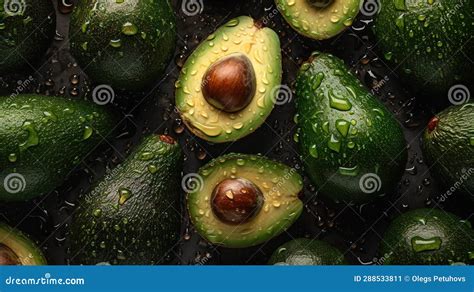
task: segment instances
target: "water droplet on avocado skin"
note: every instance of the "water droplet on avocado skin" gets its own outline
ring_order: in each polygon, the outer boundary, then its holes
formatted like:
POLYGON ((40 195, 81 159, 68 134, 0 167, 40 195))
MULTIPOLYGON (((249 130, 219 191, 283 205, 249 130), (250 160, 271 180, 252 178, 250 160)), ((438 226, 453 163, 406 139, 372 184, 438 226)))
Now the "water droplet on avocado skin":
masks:
POLYGON ((27 120, 23 123, 22 128, 24 130, 28 132, 27 140, 19 145, 20 151, 24 151, 29 148, 35 146, 39 144, 39 137, 37 132, 35 128, 34 122, 29 120, 27 120))
POLYGON ((418 253, 420 252, 427 251, 432 251, 439 250, 441 247, 442 241, 440 237, 434 237, 425 239, 425 238, 418 236, 416 236, 411 238, 411 244, 414 251, 418 253))

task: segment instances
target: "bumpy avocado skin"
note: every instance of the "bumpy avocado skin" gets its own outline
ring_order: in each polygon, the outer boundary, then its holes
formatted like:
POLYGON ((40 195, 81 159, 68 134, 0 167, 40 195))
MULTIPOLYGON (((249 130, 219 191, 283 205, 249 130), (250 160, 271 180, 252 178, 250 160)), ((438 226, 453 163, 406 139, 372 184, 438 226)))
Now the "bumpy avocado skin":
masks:
POLYGON ((46 52, 54 36, 55 30, 55 12, 51 1, 25 0, 20 1, 14 0, 0 0, 0 73, 9 73, 21 69, 29 64, 34 65, 35 58, 37 58, 46 52))
POLYGON ((301 35, 317 40, 324 40, 335 36, 342 32, 346 29, 351 26, 360 9, 360 0, 336 0, 328 1, 328 6, 319 8, 310 4, 310 0, 295 0, 291 1, 285 0, 275 0, 278 9, 281 13, 283 17, 291 27, 301 35))
POLYGON ((12 251, 18 258, 19 264, 24 265, 47 265, 47 262, 42 252, 35 243, 29 239, 29 237, 20 231, 4 223, 0 223, 0 250, 3 248, 2 245, 12 251))
POLYGON ((342 253, 337 249, 324 241, 302 238, 295 239, 288 242, 279 247, 272 255, 268 263, 272 265, 340 265, 347 264, 342 253))
POLYGON ((184 122, 192 133, 205 140, 214 143, 221 143, 235 141, 249 135, 262 125, 273 109, 281 83, 282 69, 280 43, 279 37, 272 29, 264 27, 249 16, 240 16, 229 21, 220 27, 198 46, 188 58, 181 71, 179 78, 176 83, 176 106, 184 122), (218 110, 209 104, 203 97, 201 87, 206 70, 219 59, 236 53, 245 55, 251 61, 256 77, 256 93, 249 105, 234 114, 218 110))
POLYGON ((160 79, 174 52, 176 39, 176 20, 168 0, 150 0, 146 1, 132 0, 123 1, 109 0, 104 1, 94 0, 85 0, 78 3, 72 15, 70 29, 71 52, 85 72, 98 84, 108 84, 115 89, 138 90, 145 89, 160 79))
POLYGON ((257 245, 267 241, 278 235, 291 226, 299 217, 303 208, 303 202, 297 197, 302 189, 302 179, 295 169, 261 156, 236 153, 231 153, 216 158, 201 168, 198 173, 201 180, 188 194, 187 204, 191 220, 196 229, 202 237, 214 244, 232 248, 242 248, 257 245), (250 221, 239 225, 227 224, 219 220, 214 214, 212 210, 210 198, 216 185, 226 178, 243 178, 250 181, 260 188, 264 197, 264 203, 261 211, 250 221))
POLYGON ((91 265, 103 263, 124 265, 133 264, 150 265, 168 263, 172 254, 172 250, 177 242, 179 234, 180 222, 180 210, 179 201, 181 188, 180 179, 180 174, 182 166, 182 151, 177 143, 172 144, 162 141, 162 136, 151 135, 147 137, 143 141, 124 162, 112 170, 107 172, 104 178, 99 181, 91 191, 80 198, 77 209, 71 225, 71 250, 70 255, 73 263, 91 265))
POLYGON ((451 85, 457 84, 473 84, 474 76, 471 71, 472 65, 468 58, 474 51, 474 42, 472 38, 472 33, 474 26, 471 13, 474 9, 474 1, 438 0, 429 1, 425 0, 403 1, 383 0, 381 4, 379 13, 376 15, 374 31, 378 41, 377 45, 388 61, 392 63, 406 83, 410 85, 415 92, 428 98, 445 98, 451 85))
POLYGON ((422 147, 425 159, 430 166, 430 172, 452 192, 453 190, 462 192, 469 195, 474 199, 474 103, 470 102, 462 105, 452 106, 444 110, 435 116, 438 121, 436 126, 432 131, 428 128, 424 131, 422 147))
POLYGON ((444 265, 460 263, 469 264, 470 256, 474 250, 474 233, 469 224, 461 220, 456 216, 447 212, 435 209, 418 209, 407 212, 401 215, 394 220, 386 231, 383 238, 380 249, 381 257, 386 265, 444 265))
POLYGON ((104 137, 111 133, 115 126, 116 117, 104 108, 93 103, 59 97, 35 95, 21 95, 14 97, 0 97, 0 163, 1 167, 0 172, 0 201, 25 201, 50 192, 62 184, 69 173, 96 147, 103 142, 104 137))
POLYGON ((401 176, 407 160, 406 144, 401 127, 391 114, 361 83, 348 69, 341 60, 331 55, 315 52, 308 62, 303 64, 299 72, 296 83, 298 135, 302 158, 309 176, 324 195, 337 201, 351 201, 357 203, 369 202, 395 187, 401 176))

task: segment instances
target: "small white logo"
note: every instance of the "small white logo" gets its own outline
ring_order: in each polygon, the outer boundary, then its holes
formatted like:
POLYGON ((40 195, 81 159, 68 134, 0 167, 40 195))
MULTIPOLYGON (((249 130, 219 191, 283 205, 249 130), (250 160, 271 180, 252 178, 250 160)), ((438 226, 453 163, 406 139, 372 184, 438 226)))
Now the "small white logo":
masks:
POLYGON ((103 84, 98 86, 94 88, 92 95, 93 100, 96 104, 101 105, 105 105, 113 102, 115 97, 115 93, 112 87, 108 85, 103 84))
POLYGON ((25 11, 26 7, 26 5, 25 0, 4 0, 4 10, 7 15, 12 16, 23 15, 25 11))
POLYGON ((272 101, 277 105, 283 105, 292 101, 293 95, 292 91, 290 87, 286 85, 280 85, 273 88, 271 94, 272 101))
POLYGON ((7 175, 4 180, 4 188, 7 192, 11 194, 15 194, 24 191, 24 190, 26 186, 26 182, 24 176, 18 173, 12 173, 8 175, 7 175))
POLYGON ((182 3, 181 8, 185 15, 190 16, 195 16, 201 13, 202 12, 204 7, 203 0, 183 0, 182 3))
POLYGON ((201 191, 203 188, 204 183, 203 179, 199 174, 195 173, 189 173, 183 177, 181 184, 183 190, 187 193, 192 193, 197 191, 201 191))
POLYGON ((363 15, 371 17, 379 12, 381 8, 381 5, 380 0, 365 0, 367 1, 361 0, 360 5, 360 11, 363 15))
POLYGON ((377 174, 373 173, 367 173, 362 176, 359 181, 359 186, 363 193, 370 194, 377 192, 381 189, 381 180, 379 176, 377 174))
POLYGON ((451 87, 448 92, 448 99, 451 104, 456 105, 460 105, 464 104, 468 102, 470 98, 470 93, 469 89, 465 86, 461 84, 458 84, 451 87))

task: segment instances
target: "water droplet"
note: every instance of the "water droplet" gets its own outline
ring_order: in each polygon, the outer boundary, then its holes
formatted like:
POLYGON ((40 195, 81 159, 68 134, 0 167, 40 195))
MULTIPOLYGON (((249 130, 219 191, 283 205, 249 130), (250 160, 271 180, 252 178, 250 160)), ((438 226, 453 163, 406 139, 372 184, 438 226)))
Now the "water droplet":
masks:
POLYGON ((140 153, 139 158, 140 160, 144 161, 148 161, 154 158, 154 153, 147 151, 140 153))
POLYGON ((120 188, 119 191, 119 202, 118 200, 119 205, 121 205, 125 204, 126 201, 130 199, 132 195, 130 191, 129 190, 124 188, 120 188))
POLYGON ((339 153, 340 152, 341 144, 341 143, 335 135, 333 134, 328 142, 328 147, 332 150, 339 153))
POLYGON ((334 91, 334 90, 331 89, 329 92, 330 106, 331 108, 336 109, 342 111, 348 111, 352 108, 352 104, 344 97, 336 95, 334 91))
POLYGON ((122 25, 122 33, 129 36, 134 35, 138 33, 138 29, 135 25, 130 22, 126 22, 126 23, 122 25))
POLYGON ((34 122, 28 120, 23 123, 22 128, 24 130, 28 132, 27 140, 19 145, 20 151, 24 151, 29 148, 35 146, 39 144, 39 137, 35 128, 34 122))
POLYGON ((100 217, 102 214, 102 210, 98 208, 96 209, 94 209, 92 214, 93 214, 94 217, 100 217))
POLYGON ((357 176, 359 172, 358 166, 357 165, 353 167, 344 167, 340 166, 338 170, 341 175, 350 176, 357 176))
POLYGON ((351 124, 347 121, 342 119, 338 119, 336 122, 336 128, 343 137, 346 137, 348 133, 350 125, 351 124))
POLYGON ((17 155, 14 153, 10 153, 8 157, 8 160, 12 163, 16 162, 17 160, 17 155))
POLYGON ((426 239, 419 236, 416 236, 411 239, 411 243, 412 247, 415 252, 430 251, 439 250, 441 247, 442 241, 440 237, 434 237, 426 239))
POLYGON ((114 40, 110 40, 109 44, 111 44, 109 45, 115 48, 120 48, 122 44, 121 41, 121 39, 112 39, 114 40))
POLYGON ((312 157, 317 158, 318 156, 317 146, 315 144, 309 147, 309 153, 312 157))
POLYGON ((93 128, 92 128, 89 126, 85 126, 84 129, 83 136, 83 140, 86 140, 92 136, 93 132, 93 128))

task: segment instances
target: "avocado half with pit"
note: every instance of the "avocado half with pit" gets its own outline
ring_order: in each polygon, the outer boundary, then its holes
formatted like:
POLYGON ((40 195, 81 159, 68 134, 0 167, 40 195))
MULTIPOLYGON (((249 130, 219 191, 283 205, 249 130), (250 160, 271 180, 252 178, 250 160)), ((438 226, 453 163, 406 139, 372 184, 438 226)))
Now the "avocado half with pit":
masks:
POLYGON ((240 248, 252 246, 265 242, 276 236, 293 224, 302 212, 303 204, 298 196, 302 189, 302 179, 295 169, 261 156, 231 153, 220 157, 213 160, 199 170, 199 176, 203 181, 188 194, 187 203, 191 219, 198 232, 211 243, 233 248, 240 248))
POLYGON ((263 28, 251 18, 246 16, 242 16, 231 20, 219 28, 197 47, 187 60, 176 83, 176 106, 180 113, 183 121, 194 134, 207 141, 217 143, 235 141, 255 131, 265 120, 273 109, 281 80, 282 71, 280 45, 279 39, 276 33, 269 28, 263 28))
POLYGON ((46 265, 47 263, 40 249, 24 234, 18 230, 11 227, 3 223, 0 223, 0 265, 46 265))
POLYGON ((275 0, 277 7, 288 24, 301 35, 317 40, 322 40, 330 38, 344 31, 347 27, 351 26, 360 8, 360 0, 275 0))

